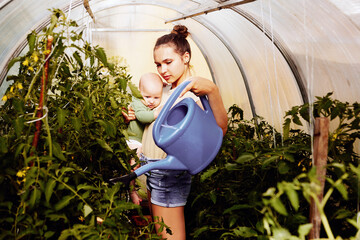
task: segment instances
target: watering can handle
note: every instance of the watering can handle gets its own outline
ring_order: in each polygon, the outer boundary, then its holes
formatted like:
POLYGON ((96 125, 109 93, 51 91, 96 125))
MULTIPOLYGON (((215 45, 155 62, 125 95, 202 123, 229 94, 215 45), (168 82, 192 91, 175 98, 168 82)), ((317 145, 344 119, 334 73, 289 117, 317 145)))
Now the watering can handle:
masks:
MULTIPOLYGON (((186 80, 177 87, 170 97, 166 102, 159 115, 156 122, 155 121, 154 129, 155 131, 159 130, 160 126, 159 124, 155 124, 164 122, 165 119, 167 119, 167 114, 168 116, 169 111, 178 97, 185 88, 191 81, 187 80, 186 80)), ((204 111, 207 113, 212 113, 209 115, 213 116, 212 111, 210 105, 206 96, 204 95, 205 96, 201 96, 200 99, 204 108, 204 111)))

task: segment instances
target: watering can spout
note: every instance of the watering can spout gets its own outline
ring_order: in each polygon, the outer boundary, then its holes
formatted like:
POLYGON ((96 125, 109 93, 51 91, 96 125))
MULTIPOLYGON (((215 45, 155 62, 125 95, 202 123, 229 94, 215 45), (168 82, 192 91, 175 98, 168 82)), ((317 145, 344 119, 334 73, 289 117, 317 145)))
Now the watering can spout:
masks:
POLYGON ((148 164, 145 165, 135 170, 136 175, 139 176, 147 172, 155 169, 160 170, 187 170, 187 167, 180 161, 174 156, 170 155, 169 155, 164 159, 148 159, 148 164))
POLYGON ((110 179, 109 181, 112 183, 120 182, 124 183, 127 188, 129 187, 130 182, 139 176, 145 173, 155 169, 160 170, 160 169, 165 170, 188 170, 188 168, 180 161, 175 157, 173 156, 168 155, 165 159, 148 159, 149 164, 147 164, 137 169, 133 172, 129 174, 122 176, 110 179))
POLYGON ((134 172, 131 173, 123 176, 122 176, 110 179, 109 178, 109 182, 113 183, 120 182, 124 183, 125 187, 128 188, 129 188, 130 182, 138 177, 136 173, 134 172))

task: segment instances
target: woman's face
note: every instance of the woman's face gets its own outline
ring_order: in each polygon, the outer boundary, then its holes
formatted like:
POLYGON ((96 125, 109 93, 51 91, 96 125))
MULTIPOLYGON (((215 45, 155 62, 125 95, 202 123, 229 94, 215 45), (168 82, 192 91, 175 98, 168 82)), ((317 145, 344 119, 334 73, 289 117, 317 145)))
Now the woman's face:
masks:
POLYGON ((157 71, 163 78, 167 82, 173 86, 171 87, 175 87, 178 85, 189 76, 188 66, 187 62, 189 61, 189 53, 187 52, 182 56, 177 53, 171 45, 159 45, 154 51, 154 61, 157 67, 157 71))

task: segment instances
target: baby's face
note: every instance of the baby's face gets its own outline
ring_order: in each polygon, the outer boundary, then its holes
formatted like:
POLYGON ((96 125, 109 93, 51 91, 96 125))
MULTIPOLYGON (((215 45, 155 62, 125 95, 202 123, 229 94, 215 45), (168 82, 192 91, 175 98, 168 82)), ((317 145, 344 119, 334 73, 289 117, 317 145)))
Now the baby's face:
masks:
POLYGON ((162 87, 159 88, 154 86, 148 86, 146 87, 145 87, 140 91, 144 99, 145 105, 151 109, 153 109, 157 107, 161 103, 162 91, 162 87))

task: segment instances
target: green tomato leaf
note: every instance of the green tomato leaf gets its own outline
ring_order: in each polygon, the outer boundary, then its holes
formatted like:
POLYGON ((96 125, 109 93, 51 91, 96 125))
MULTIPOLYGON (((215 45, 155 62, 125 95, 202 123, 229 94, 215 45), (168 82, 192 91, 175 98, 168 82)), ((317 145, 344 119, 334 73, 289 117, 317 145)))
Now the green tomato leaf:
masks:
POLYGON ((113 149, 104 141, 106 140, 100 139, 96 139, 97 143, 104 149, 110 152, 113 152, 113 149))
POLYGON ((203 232, 205 232, 209 231, 209 226, 206 226, 202 227, 198 229, 194 232, 194 239, 198 238, 203 232))
POLYGON ((257 236, 257 232, 251 228, 249 227, 239 227, 235 229, 234 228, 234 232, 235 236, 240 237, 246 238, 255 237, 257 236))
POLYGON ((299 200, 297 192, 292 187, 291 185, 289 186, 285 189, 285 192, 287 196, 288 197, 291 204, 294 208, 297 211, 299 208, 299 200))
POLYGON ((249 153, 245 153, 241 155, 237 158, 236 162, 240 164, 243 164, 252 160, 256 158, 255 157, 253 154, 249 153))
POLYGON ((295 159, 293 155, 288 153, 284 153, 284 158, 289 161, 291 162, 295 162, 295 159))
POLYGON ((52 32, 55 27, 57 23, 58 19, 56 15, 57 14, 52 14, 51 17, 50 25, 47 32, 48 34, 52 33, 52 32))
POLYGON ((309 104, 304 104, 303 107, 302 107, 299 109, 299 113, 302 118, 308 122, 309 122, 309 104))
POLYGON ((351 217, 353 213, 351 211, 344 209, 339 209, 339 211, 338 209, 334 215, 335 219, 340 219, 351 218, 351 217))
POLYGON ((83 184, 81 184, 77 186, 77 191, 82 190, 98 190, 97 188, 91 185, 83 184))
POLYGON ((205 180, 209 178, 215 173, 218 171, 218 168, 212 168, 210 169, 209 169, 203 173, 201 175, 200 182, 204 182, 205 180))
POLYGON ((232 215, 231 217, 230 215, 229 222, 229 226, 230 228, 234 226, 235 225, 238 218, 237 216, 232 215))
POLYGON ((268 158, 267 158, 263 161, 262 168, 265 168, 270 164, 280 158, 278 157, 280 156, 275 155, 273 156, 272 156, 268 158))
POLYGON ((108 64, 106 54, 103 48, 100 47, 95 49, 95 54, 98 59, 104 64, 104 66, 108 67, 108 64))
POLYGON ((0 153, 3 154, 8 152, 8 148, 7 139, 4 137, 0 136, 0 153))
POLYGON ((87 119, 88 120, 92 120, 93 118, 93 109, 92 105, 93 107, 91 100, 87 97, 82 97, 84 102, 85 110, 85 115, 87 119))
POLYGON ((54 209, 57 211, 61 210, 62 209, 68 205, 73 197, 74 196, 68 195, 64 197, 58 202, 54 205, 54 209))
POLYGON ((289 215, 288 214, 286 209, 284 205, 280 199, 279 197, 275 197, 270 200, 270 202, 272 207, 279 213, 285 216, 289 215))
POLYGON ((29 47, 29 53, 33 53, 35 47, 36 37, 36 33, 37 32, 33 31, 27 36, 27 39, 29 47))
POLYGON ((52 179, 51 179, 46 183, 45 190, 45 199, 48 204, 49 202, 51 197, 53 193, 54 188, 56 185, 56 180, 52 179))
POLYGON ((63 174, 67 172, 71 172, 75 171, 75 169, 71 167, 64 167, 60 169, 60 173, 63 174))
POLYGON ((143 98, 139 90, 132 82, 128 82, 128 85, 132 93, 132 96, 137 97, 135 98, 143 99, 143 98))
POLYGON ((351 171, 355 173, 356 174, 359 179, 360 177, 360 165, 357 167, 356 167, 352 164, 350 164, 351 171))
POLYGON ((245 209, 250 209, 253 207, 247 204, 238 204, 236 205, 235 205, 231 207, 226 209, 223 213, 223 214, 227 214, 232 212, 235 211, 245 209))
POLYGON ((79 132, 81 128, 81 120, 79 118, 75 117, 71 118, 71 121, 73 126, 75 130, 79 132))
POLYGON ((53 152, 54 156, 63 161, 66 161, 66 159, 63 153, 62 154, 62 150, 60 144, 56 142, 53 142, 53 152))
POLYGON ((283 228, 274 228, 273 231, 273 239, 280 240, 289 240, 287 239, 291 240, 292 238, 291 239, 291 234, 287 229, 283 228))
POLYGON ((62 108, 58 108, 57 111, 57 117, 58 123, 60 128, 63 127, 66 121, 67 110, 66 112, 66 110, 62 108))
POLYGON ((306 224, 304 224, 299 226, 298 231, 300 238, 301 239, 305 239, 305 236, 309 234, 309 233, 312 228, 312 224, 310 223, 306 224))
POLYGON ((75 51, 73 54, 74 59, 76 60, 80 67, 81 68, 83 68, 83 64, 82 60, 78 51, 75 51))
POLYGON ((115 99, 113 98, 115 97, 109 97, 110 103, 111 103, 111 107, 114 109, 118 109, 119 108, 115 99))
POLYGON ((65 214, 50 214, 46 215, 46 218, 50 219, 50 220, 55 222, 61 220, 63 220, 65 223, 69 221, 68 220, 65 214))
POLYGON ((15 120, 14 121, 14 127, 17 138, 19 138, 22 134, 22 132, 24 128, 24 123, 25 121, 23 117, 20 117, 15 120))
POLYGON ((18 57, 11 59, 8 64, 7 67, 8 70, 11 69, 12 66, 17 62, 22 60, 22 57, 18 57))
POLYGON ((36 202, 39 202, 41 195, 41 191, 36 187, 34 187, 30 195, 30 198, 28 202, 29 206, 30 210, 31 209, 35 206, 36 202))
POLYGON ((344 184, 340 183, 338 184, 336 184, 334 185, 337 190, 341 193, 342 197, 346 200, 348 199, 348 192, 344 184))
POLYGON ((110 120, 111 121, 106 121, 106 126, 105 128, 106 134, 110 136, 111 137, 115 137, 116 133, 116 127, 114 123, 110 120))
POLYGON ((55 233, 54 231, 47 231, 47 233, 46 231, 44 235, 45 239, 48 239, 52 237, 55 233))
POLYGON ((290 168, 287 162, 283 161, 280 161, 278 165, 278 172, 283 175, 288 173, 290 169, 290 168))
POLYGON ((22 143, 20 144, 19 145, 16 149, 15 153, 15 157, 18 157, 21 152, 21 150, 22 152, 24 148, 26 149, 30 147, 30 146, 31 145, 22 143))
POLYGON ((302 126, 302 124, 299 117, 296 115, 292 117, 294 118, 292 119, 295 124, 302 126))
POLYGON ((127 82, 125 78, 118 78, 117 81, 119 81, 120 87, 123 92, 126 92, 127 84, 127 82))
POLYGON ((213 191, 211 191, 209 195, 210 198, 213 203, 216 204, 217 198, 216 193, 213 191))

